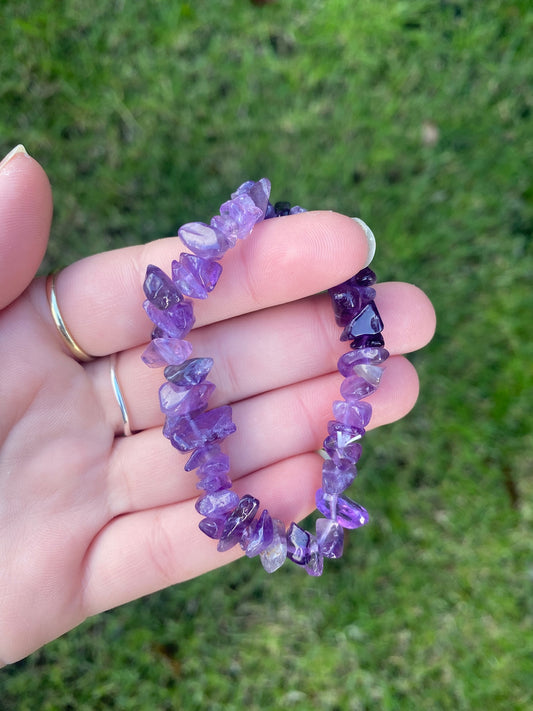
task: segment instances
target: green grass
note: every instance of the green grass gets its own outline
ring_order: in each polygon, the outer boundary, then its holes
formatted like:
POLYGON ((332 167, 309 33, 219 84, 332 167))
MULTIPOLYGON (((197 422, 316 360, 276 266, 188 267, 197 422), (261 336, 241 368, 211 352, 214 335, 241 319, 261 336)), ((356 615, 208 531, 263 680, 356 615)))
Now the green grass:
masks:
POLYGON ((53 184, 56 208, 52 243, 43 271, 86 254, 170 234, 183 222, 210 213, 241 180, 269 175, 277 198, 364 216, 379 237, 376 267, 383 278, 415 281, 431 295, 438 313, 438 332, 431 346, 414 356, 423 389, 416 410, 405 420, 368 437, 357 495, 372 512, 372 525, 351 537, 346 557, 317 581, 289 568, 267 578, 255 561, 246 561, 99 616, 0 674, 2 709, 162 709, 431 710, 527 710, 533 704, 533 422, 532 255, 533 191, 530 162, 533 156, 531 34, 533 15, 529 2, 411 0, 407 2, 289 0, 259 7, 242 0, 144 3, 7 0, 0 11, 0 146, 5 152, 20 140, 45 165, 53 184))

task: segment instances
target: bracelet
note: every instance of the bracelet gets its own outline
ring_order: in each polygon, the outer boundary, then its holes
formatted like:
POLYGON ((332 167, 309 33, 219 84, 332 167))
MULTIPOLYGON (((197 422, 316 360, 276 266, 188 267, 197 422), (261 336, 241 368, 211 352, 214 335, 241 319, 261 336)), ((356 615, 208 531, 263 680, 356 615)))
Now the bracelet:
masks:
POLYGON ((339 358, 338 371, 345 377, 339 390, 343 399, 333 402, 333 419, 327 425, 327 436, 319 453, 323 458, 322 485, 316 493, 316 506, 322 517, 317 518, 315 535, 293 522, 286 528, 282 521, 271 517, 256 498, 247 494, 239 498, 232 488, 229 457, 221 450, 221 442, 236 430, 229 405, 208 409, 208 400, 216 386, 206 379, 213 365, 211 357, 191 358, 192 345, 184 339, 195 322, 191 299, 205 299, 214 288, 222 271, 220 260, 227 250, 250 234, 255 224, 265 219, 305 212, 303 208, 284 202, 270 203, 270 182, 265 179, 243 183, 208 224, 197 222, 184 224, 177 233, 191 253, 183 253, 171 264, 171 278, 155 265, 148 266, 144 283, 144 309, 154 325, 151 341, 141 356, 148 367, 164 367, 165 382, 159 390, 160 407, 165 417, 163 434, 178 451, 191 453, 184 470, 196 470, 200 495, 195 506, 201 517, 199 527, 208 537, 218 540, 217 549, 222 552, 239 544, 248 557, 259 556, 265 570, 271 574, 288 558, 314 576, 322 575, 324 558, 341 558, 343 551, 344 529, 355 529, 368 523, 368 511, 344 494, 356 477, 362 439, 373 408, 363 400, 377 389, 388 354, 382 335, 383 323, 375 304, 375 274, 367 267, 348 280, 329 290, 336 321, 342 329, 340 341, 350 341, 350 350, 339 358))

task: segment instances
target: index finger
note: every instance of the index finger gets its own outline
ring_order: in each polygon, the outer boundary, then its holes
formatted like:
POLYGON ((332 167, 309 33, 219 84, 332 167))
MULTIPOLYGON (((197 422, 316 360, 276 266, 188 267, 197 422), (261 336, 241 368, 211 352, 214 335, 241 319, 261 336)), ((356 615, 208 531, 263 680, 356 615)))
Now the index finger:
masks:
MULTIPOLYGON (((303 213, 267 220, 256 225, 247 239, 239 242, 222 260, 223 272, 217 285, 216 294, 206 301, 195 300, 196 327, 267 307, 295 300, 324 290, 347 279, 361 269, 367 259, 368 245, 363 228, 351 218, 332 212, 320 211, 303 213)), ((169 274, 171 262, 186 250, 179 239, 174 237, 87 257, 67 267, 57 275, 55 289, 62 316, 77 344, 92 356, 103 356, 140 345, 149 341, 152 325, 142 309, 143 295, 142 286, 147 265, 156 264, 169 274)), ((47 319, 51 320, 42 285, 40 304, 47 319)))

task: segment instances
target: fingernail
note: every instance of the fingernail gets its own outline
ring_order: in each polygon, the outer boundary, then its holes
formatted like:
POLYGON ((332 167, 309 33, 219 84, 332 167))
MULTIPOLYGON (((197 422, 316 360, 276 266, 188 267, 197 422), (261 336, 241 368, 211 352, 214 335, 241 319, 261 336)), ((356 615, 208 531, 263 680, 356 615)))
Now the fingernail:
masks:
POLYGON ((376 242, 375 237, 372 231, 364 221, 356 217, 351 219, 355 221, 363 228, 368 244, 368 256, 366 261, 363 266, 365 267, 369 266, 373 259, 376 251, 376 242))
POLYGON ((22 154, 28 158, 28 154, 25 148, 22 144, 18 144, 4 157, 0 163, 0 174, 9 174, 9 169, 8 165, 13 158, 18 154, 22 154))

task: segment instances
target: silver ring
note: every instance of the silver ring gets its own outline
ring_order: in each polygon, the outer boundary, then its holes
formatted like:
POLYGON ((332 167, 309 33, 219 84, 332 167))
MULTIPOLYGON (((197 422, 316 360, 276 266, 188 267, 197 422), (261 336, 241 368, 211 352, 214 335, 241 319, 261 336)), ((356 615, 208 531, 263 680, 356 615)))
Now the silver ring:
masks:
POLYGON ((130 436, 132 433, 129 417, 124 399, 118 381, 116 373, 116 354, 112 354, 110 357, 110 374, 113 391, 117 402, 119 406, 123 423, 124 436, 130 436))

